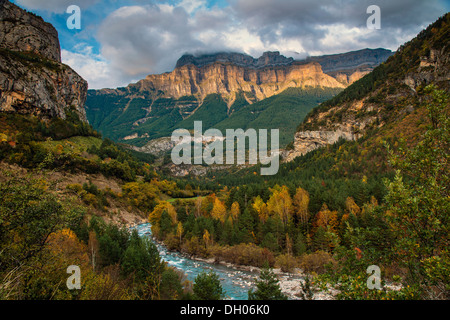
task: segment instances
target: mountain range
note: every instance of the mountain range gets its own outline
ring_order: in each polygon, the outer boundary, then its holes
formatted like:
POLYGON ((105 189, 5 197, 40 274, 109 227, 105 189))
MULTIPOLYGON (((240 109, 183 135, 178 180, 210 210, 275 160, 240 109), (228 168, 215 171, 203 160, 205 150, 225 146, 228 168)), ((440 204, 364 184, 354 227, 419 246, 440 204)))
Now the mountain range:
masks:
POLYGON ((291 141, 297 125, 309 111, 320 103, 334 96, 349 85, 370 72, 374 68, 393 54, 390 50, 380 49, 365 49, 342 54, 313 57, 300 61, 285 57, 278 52, 265 52, 259 59, 240 53, 219 53, 196 56, 186 54, 179 59, 173 71, 162 74, 150 75, 143 79, 124 88, 93 90, 89 90, 86 105, 87 116, 91 124, 109 138, 141 147, 150 141, 158 138, 170 136, 172 131, 178 128, 192 129, 193 121, 202 119, 205 129, 213 127, 218 129, 249 128, 279 128, 281 133, 281 142, 283 146, 291 141))

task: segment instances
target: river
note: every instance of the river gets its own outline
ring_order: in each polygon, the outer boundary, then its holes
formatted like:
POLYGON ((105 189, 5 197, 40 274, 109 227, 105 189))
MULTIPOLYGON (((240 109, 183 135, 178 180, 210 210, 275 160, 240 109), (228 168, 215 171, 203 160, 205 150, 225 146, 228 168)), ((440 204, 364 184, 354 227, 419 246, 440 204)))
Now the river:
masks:
MULTIPOLYGON (((177 252, 170 251, 159 243, 155 243, 160 253, 161 258, 168 263, 169 266, 175 267, 183 271, 186 275, 188 280, 193 281, 200 272, 212 270, 218 275, 225 293, 225 298, 232 300, 248 300, 248 290, 254 287, 254 280, 258 278, 258 273, 240 270, 239 269, 219 264, 213 264, 201 261, 190 259, 177 252)), ((146 236, 152 239, 151 228, 151 224, 147 223, 138 225, 132 228, 137 230, 140 236, 144 237, 146 236)))

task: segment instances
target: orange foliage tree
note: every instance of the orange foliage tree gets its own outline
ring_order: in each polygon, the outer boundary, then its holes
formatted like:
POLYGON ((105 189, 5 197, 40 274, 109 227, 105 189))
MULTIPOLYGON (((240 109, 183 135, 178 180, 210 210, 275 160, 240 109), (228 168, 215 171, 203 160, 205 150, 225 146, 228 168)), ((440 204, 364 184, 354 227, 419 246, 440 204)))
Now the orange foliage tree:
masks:
POLYGON ((316 230, 321 227, 325 230, 335 233, 338 225, 338 222, 337 211, 330 211, 327 205, 323 203, 321 210, 317 213, 314 224, 315 230, 316 230))
POLYGON ((232 219, 235 221, 237 221, 238 218, 240 213, 240 207, 238 202, 233 202, 232 206, 231 207, 231 211, 230 211, 232 219))

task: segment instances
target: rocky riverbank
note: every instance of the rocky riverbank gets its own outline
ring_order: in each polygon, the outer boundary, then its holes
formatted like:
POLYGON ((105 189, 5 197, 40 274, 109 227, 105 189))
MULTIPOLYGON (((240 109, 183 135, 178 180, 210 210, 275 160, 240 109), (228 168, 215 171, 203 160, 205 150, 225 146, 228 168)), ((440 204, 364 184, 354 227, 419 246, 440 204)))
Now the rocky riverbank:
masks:
MULTIPOLYGON (((174 251, 185 259, 201 262, 212 266, 217 265, 222 266, 236 271, 227 275, 229 277, 237 279, 233 283, 238 286, 245 287, 253 287, 253 285, 258 278, 261 270, 261 268, 253 266, 235 264, 222 260, 218 260, 214 257, 210 258, 204 258, 202 257, 189 255, 185 253, 177 251, 174 251)), ((309 275, 302 270, 297 268, 290 273, 282 272, 280 268, 274 268, 273 271, 277 276, 281 290, 287 296, 289 300, 301 300, 302 286, 305 281, 305 277, 309 275)), ((337 291, 330 288, 328 291, 315 290, 312 299, 315 300, 333 300, 337 291)), ((169 251, 162 241, 159 240, 152 236, 152 240, 169 251)))

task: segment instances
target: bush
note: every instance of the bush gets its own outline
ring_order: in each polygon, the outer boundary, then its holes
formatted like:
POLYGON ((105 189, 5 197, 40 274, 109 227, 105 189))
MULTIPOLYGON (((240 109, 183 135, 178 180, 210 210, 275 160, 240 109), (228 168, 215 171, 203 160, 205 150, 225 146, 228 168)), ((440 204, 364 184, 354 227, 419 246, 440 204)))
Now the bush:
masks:
POLYGON ((238 265, 246 265, 260 267, 267 263, 271 266, 275 265, 275 260, 272 252, 265 248, 259 247, 252 243, 248 244, 241 244, 233 246, 214 247, 214 256, 227 262, 232 263, 238 265))
POLYGON ((181 248, 182 252, 184 252, 190 255, 200 256, 205 257, 207 256, 207 252, 205 247, 200 241, 198 237, 194 236, 192 238, 188 240, 183 244, 181 248))
POLYGON ((293 256, 285 254, 283 255, 281 255, 276 258, 276 265, 280 268, 282 272, 291 272, 297 267, 297 263, 296 259, 293 256))
POLYGON ((335 265, 336 262, 329 253, 322 251, 317 251, 317 252, 310 254, 305 255, 301 257, 300 267, 305 271, 309 273, 314 272, 318 274, 324 273, 329 265, 335 265))

